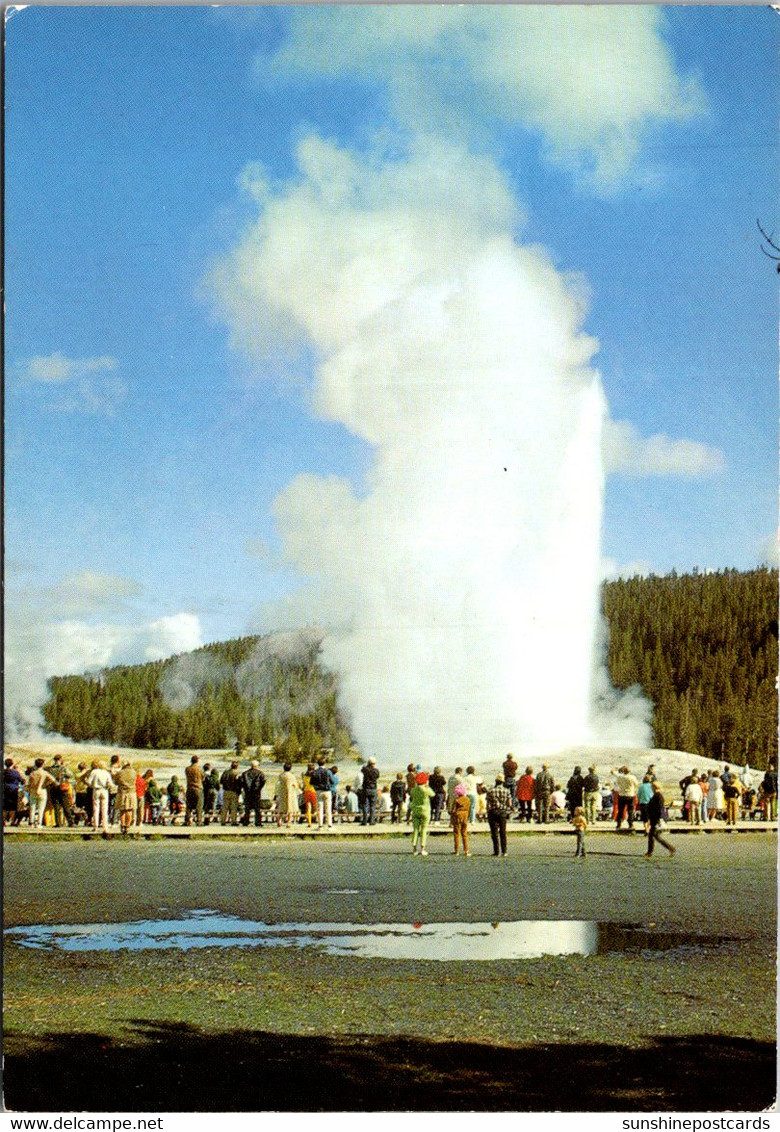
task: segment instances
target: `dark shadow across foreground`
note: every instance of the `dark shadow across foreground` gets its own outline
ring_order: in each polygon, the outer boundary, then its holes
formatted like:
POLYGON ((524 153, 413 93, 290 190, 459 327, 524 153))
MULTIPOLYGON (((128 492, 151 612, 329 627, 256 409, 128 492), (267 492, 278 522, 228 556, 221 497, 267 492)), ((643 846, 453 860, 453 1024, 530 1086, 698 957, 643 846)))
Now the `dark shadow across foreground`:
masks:
POLYGON ((11 1111, 226 1112, 287 1111, 641 1111, 760 1111, 775 1103, 776 1053, 773 1043, 711 1035, 665 1036, 638 1049, 596 1043, 511 1046, 371 1035, 303 1036, 244 1030, 207 1034, 188 1024, 137 1021, 126 1045, 99 1034, 70 1033, 31 1039, 7 1032, 4 1081, 6 1107, 11 1111))

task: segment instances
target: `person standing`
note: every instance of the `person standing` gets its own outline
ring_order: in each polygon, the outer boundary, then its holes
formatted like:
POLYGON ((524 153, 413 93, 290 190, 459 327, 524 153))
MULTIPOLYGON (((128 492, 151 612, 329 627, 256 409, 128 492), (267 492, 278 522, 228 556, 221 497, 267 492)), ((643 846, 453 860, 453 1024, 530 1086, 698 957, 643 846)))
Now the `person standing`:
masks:
POLYGON ((648 804, 648 820, 649 824, 647 849, 645 856, 649 858, 653 853, 654 846, 656 842, 664 846, 671 856, 676 852, 675 848, 661 836, 661 834, 665 804, 660 785, 657 781, 652 782, 653 795, 648 804))
POLYGON ((685 789, 684 799, 687 805, 688 820, 689 824, 698 826, 701 821, 701 805, 704 795, 697 776, 695 779, 691 779, 685 789))
POLYGON ((576 841, 575 858, 585 859, 585 835, 588 828, 588 823, 582 807, 576 807, 571 818, 571 823, 574 827, 576 836, 576 841))
POLYGON ((707 797, 708 819, 711 821, 725 810, 725 801, 723 789, 723 783, 717 770, 710 772, 709 781, 709 788, 707 797))
POLYGON ((239 798, 242 788, 242 776, 239 771, 239 764, 238 760, 233 760, 229 768, 222 773, 220 780, 223 796, 221 816, 221 825, 231 824, 235 827, 238 823, 238 808, 239 798))
POLYGON ((777 769, 774 762, 770 762, 768 770, 766 771, 762 781, 761 788, 764 804, 764 820, 769 821, 777 820, 777 769))
POLYGON ((113 777, 117 787, 116 804, 116 810, 119 815, 120 828, 123 835, 127 833, 134 824, 135 819, 137 799, 136 792, 136 773, 129 760, 125 760, 120 769, 113 777))
POLYGON ((583 778, 580 766, 575 766, 572 774, 567 783, 566 792, 566 805, 569 812, 569 819, 573 817, 574 811, 578 806, 582 806, 583 796, 583 778))
POLYGON ((203 768, 204 778, 204 800, 203 805, 206 824, 209 823, 215 814, 218 793, 220 785, 220 777, 216 767, 212 767, 210 763, 206 763, 203 768))
POLYGON ((469 820, 470 824, 474 824, 476 813, 480 789, 483 783, 482 778, 477 775, 474 766, 468 766, 465 776, 463 780, 467 788, 467 794, 470 803, 469 820))
POLYGON ((146 806, 146 801, 145 797, 147 789, 147 780, 146 776, 142 776, 139 771, 136 777, 136 808, 135 821, 138 826, 143 825, 144 821, 146 806))
POLYGON ((293 772, 291 762, 283 763, 283 771, 277 781, 275 792, 278 807, 277 816, 277 821, 280 826, 284 823, 288 829, 293 819, 297 817, 300 811, 298 802, 299 784, 297 779, 293 772))
POLYGON ((427 772, 421 771, 416 774, 415 785, 411 793, 410 799, 412 820, 412 850, 415 855, 428 856, 426 845, 431 813, 431 803, 434 793, 429 784, 427 772))
POLYGON ((162 792, 160 787, 156 782, 153 771, 150 769, 145 773, 144 777, 146 781, 145 804, 145 819, 149 824, 156 825, 160 824, 162 808, 162 792))
POLYGON ((416 784, 417 767, 414 763, 408 764, 405 778, 407 806, 406 811, 406 823, 409 824, 412 819, 411 815, 412 811, 411 800, 411 794, 416 784))
POLYGON ((535 796, 535 781, 533 768, 528 765, 523 775, 519 778, 516 789, 516 794, 519 810, 519 822, 525 821, 529 824, 532 820, 532 806, 535 796))
POLYGON ((120 756, 116 755, 112 755, 109 761, 108 771, 112 779, 112 786, 109 791, 109 825, 113 825, 118 819, 117 794, 118 790, 116 780, 121 768, 120 756))
POLYGON ((726 824, 734 827, 737 823, 739 812, 739 803, 741 795, 741 783, 735 774, 731 774, 724 782, 723 790, 726 806, 726 824))
POLYGON ((455 798, 455 790, 457 786, 463 783, 463 767, 456 767, 454 772, 447 781, 447 796, 446 801, 447 811, 451 814, 455 798))
POLYGON ((454 838, 454 854, 458 856, 461 840, 463 845, 463 852, 465 856, 471 856, 469 849, 468 831, 470 804, 465 783, 461 782, 454 789, 453 805, 450 812, 454 838))
POLYGON ((3 821, 10 825, 16 823, 18 813, 20 809, 19 801, 25 785, 24 777, 16 766, 12 758, 7 758, 4 763, 3 786, 3 821))
POLYGON ((90 773, 90 770, 85 763, 79 763, 77 767, 75 790, 75 803, 76 811, 83 811, 86 824, 92 824, 92 790, 87 784, 87 779, 90 773))
POLYGON ((554 779, 549 769, 548 764, 544 763, 542 769, 536 777, 535 788, 536 810, 536 817, 537 823, 549 824, 550 803, 552 794, 555 788, 554 779))
POLYGON ((436 766, 429 779, 429 785, 434 792, 434 796, 431 807, 431 819, 432 823, 436 824, 440 821, 442 812, 445 806, 446 800, 447 783, 440 766, 436 766))
POLYGON ((94 760, 91 769, 86 781, 92 791, 92 823, 95 833, 101 827, 104 834, 108 834, 108 824, 110 791, 113 779, 102 760, 94 760))
POLYGON ((253 813, 255 818, 255 826, 259 827, 262 823, 262 793, 266 780, 257 760, 251 760, 249 767, 242 777, 242 787, 244 795, 244 807, 243 824, 248 827, 253 813))
POLYGON ((339 768, 337 764, 330 767, 331 779, 331 813, 333 818, 337 817, 339 810, 338 790, 339 782, 339 768))
POLYGON ((367 763, 362 769, 363 812, 362 825, 375 825, 377 818, 377 803, 379 772, 374 758, 370 757, 367 763))
POLYGON ((317 793, 309 780, 303 787, 302 796, 302 801, 303 809, 308 827, 311 827, 313 818, 316 814, 317 810, 317 793))
POLYGON ((34 767, 28 776, 27 783, 29 806, 29 823, 31 827, 39 829, 43 827, 44 815, 49 799, 48 789, 56 784, 56 779, 45 769, 43 758, 35 759, 34 767))
POLYGON ((616 780, 616 787, 618 792, 617 829, 621 829, 623 816, 627 815, 630 832, 633 832, 633 816, 638 786, 637 780, 630 771, 627 765, 619 768, 616 780))
POLYGON ((390 788, 391 804, 391 823, 400 823, 402 819, 403 808, 403 804, 406 798, 407 787, 402 773, 398 772, 390 788))
POLYGON ((502 765, 502 772, 506 789, 509 791, 514 803, 517 775, 519 767, 512 753, 508 753, 502 765))
POLYGON ((64 763, 63 757, 59 754, 54 756, 53 762, 49 769, 49 773, 54 780, 54 784, 51 788, 50 797, 56 824, 59 827, 66 825, 70 827, 74 826, 74 817, 70 785, 71 774, 64 763))
POLYGON ((203 821, 204 787, 204 773, 199 764, 199 759, 198 755, 192 755, 190 764, 185 770, 186 787, 185 800, 185 825, 190 826, 193 813, 195 814, 195 825, 201 825, 203 821))
POLYGON ((647 808, 653 794, 652 785, 653 780, 648 773, 646 773, 641 784, 639 785, 637 793, 637 800, 639 807, 640 817, 646 833, 649 831, 649 822, 647 814, 647 808))
POLYGON ((709 775, 705 772, 700 775, 699 783, 702 793, 702 799, 700 807, 700 822, 706 825, 708 812, 707 800, 709 791, 709 775))
POLYGON ((310 776, 310 783, 317 795, 317 804, 318 826, 321 830, 325 824, 330 829, 332 825, 332 797, 333 777, 332 773, 326 765, 325 757, 320 757, 316 767, 310 776))
POLYGON ((601 807, 600 781, 595 766, 590 766, 583 780, 583 805, 584 813, 587 824, 595 824, 601 807))
POLYGON ((487 817, 493 848, 493 855, 505 857, 507 853, 507 821, 512 812, 512 795, 506 784, 504 774, 497 774, 494 786, 489 788, 486 793, 487 817))

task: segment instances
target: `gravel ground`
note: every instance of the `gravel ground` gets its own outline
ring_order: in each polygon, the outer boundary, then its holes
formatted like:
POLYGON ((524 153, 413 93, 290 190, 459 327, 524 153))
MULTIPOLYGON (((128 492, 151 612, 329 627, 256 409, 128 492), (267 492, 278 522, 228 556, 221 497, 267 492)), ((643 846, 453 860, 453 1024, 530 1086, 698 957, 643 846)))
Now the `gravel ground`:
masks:
POLYGON ((774 1100, 776 888, 776 837, 768 834, 679 837, 676 857, 643 858, 644 838, 590 834, 586 861, 574 861, 570 838, 523 837, 504 859, 494 859, 484 838, 477 838, 473 858, 452 858, 449 839, 433 838, 428 859, 413 858, 406 842, 269 842, 7 843, 5 847, 5 926, 156 918, 201 908, 268 921, 422 922, 575 919, 643 923, 733 939, 719 948, 481 963, 357 959, 284 949, 215 949, 107 954, 33 951, 5 942, 6 1099, 11 1108, 45 1109, 56 1085, 57 1107, 90 1108, 90 1083, 78 1066, 103 1059, 107 1074, 132 1064, 149 1078, 148 1056, 162 1081, 192 1078, 193 1066, 219 1064, 240 1049, 253 1050, 244 1078, 239 1057, 232 1092, 222 1078, 203 1085, 191 1104, 147 1086, 143 1094, 117 1094, 118 1110, 405 1109, 607 1110, 762 1109, 774 1100), (250 1066, 282 1056, 300 1075, 258 1086, 250 1066), (350 1090, 318 1089, 312 1063, 332 1068, 350 1090), (420 1093, 419 1066, 426 1067, 429 1089, 420 1093), (31 1095, 30 1076, 44 1083, 31 1095), (566 1072, 578 1086, 569 1096, 566 1072))

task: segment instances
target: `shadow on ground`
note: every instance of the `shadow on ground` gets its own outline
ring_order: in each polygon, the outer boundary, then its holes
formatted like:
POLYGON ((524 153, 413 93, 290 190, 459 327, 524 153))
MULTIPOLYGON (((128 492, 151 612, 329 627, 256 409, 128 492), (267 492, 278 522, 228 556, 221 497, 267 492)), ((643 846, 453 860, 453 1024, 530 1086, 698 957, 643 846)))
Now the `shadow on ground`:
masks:
POLYGON ((209 1034, 187 1024, 138 1021, 126 1044, 99 1034, 67 1033, 31 1039, 7 1032, 4 1080, 6 1107, 12 1111, 228 1112, 283 1111, 758 1111, 774 1104, 776 1080, 775 1046, 770 1042, 710 1035, 662 1037, 637 1049, 595 1043, 512 1046, 365 1035, 305 1036, 246 1030, 209 1034))

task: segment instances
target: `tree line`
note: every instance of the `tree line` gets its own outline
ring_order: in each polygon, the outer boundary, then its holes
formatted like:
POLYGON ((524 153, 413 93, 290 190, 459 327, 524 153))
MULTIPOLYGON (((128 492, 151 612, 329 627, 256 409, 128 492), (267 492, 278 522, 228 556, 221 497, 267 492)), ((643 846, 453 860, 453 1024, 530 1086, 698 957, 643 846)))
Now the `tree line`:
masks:
POLYGON ((604 587, 604 610, 609 628, 608 666, 613 684, 620 689, 638 685, 654 706, 652 720, 656 747, 686 750, 711 759, 738 762, 745 760, 761 768, 778 755, 778 571, 764 567, 746 572, 731 570, 708 573, 639 577, 611 582, 604 587))
MULTIPOLYGON (((609 630, 608 667, 615 688, 638 686, 653 705, 654 746, 689 751, 708 758, 750 762, 761 768, 777 755, 778 571, 762 567, 755 570, 640 577, 608 582, 603 586, 603 607, 609 630)), ((344 755, 354 744, 347 719, 339 706, 337 678, 322 667, 320 638, 305 634, 253 636, 208 645, 194 652, 140 665, 114 667, 93 675, 52 677, 43 711, 46 729, 73 738, 141 748, 223 748, 233 745, 272 745, 278 758, 310 758, 325 745, 344 755)))

